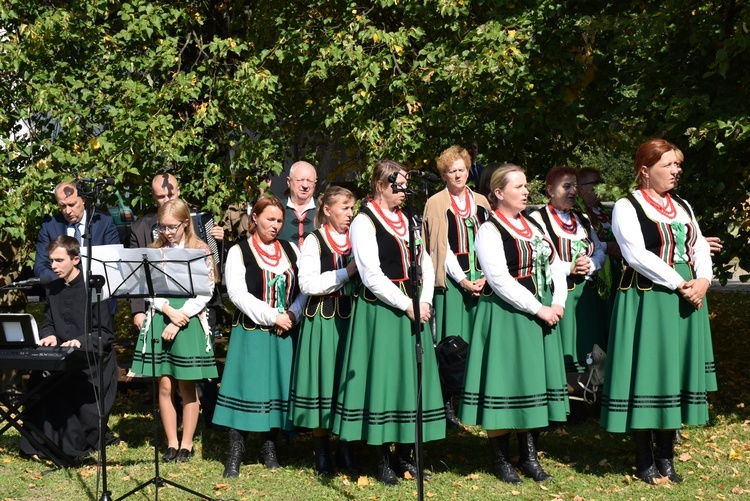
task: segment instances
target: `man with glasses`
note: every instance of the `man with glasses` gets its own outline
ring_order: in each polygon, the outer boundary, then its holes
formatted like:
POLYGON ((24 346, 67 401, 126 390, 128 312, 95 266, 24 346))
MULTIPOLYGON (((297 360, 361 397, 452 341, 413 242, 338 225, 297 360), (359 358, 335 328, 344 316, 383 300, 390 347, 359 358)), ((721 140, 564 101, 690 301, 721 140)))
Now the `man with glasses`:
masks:
POLYGON ((286 203, 285 222, 281 232, 278 238, 293 243, 299 248, 307 235, 314 230, 313 222, 316 208, 314 196, 317 180, 316 168, 308 162, 300 161, 292 164, 287 181, 290 192, 289 197, 286 203))

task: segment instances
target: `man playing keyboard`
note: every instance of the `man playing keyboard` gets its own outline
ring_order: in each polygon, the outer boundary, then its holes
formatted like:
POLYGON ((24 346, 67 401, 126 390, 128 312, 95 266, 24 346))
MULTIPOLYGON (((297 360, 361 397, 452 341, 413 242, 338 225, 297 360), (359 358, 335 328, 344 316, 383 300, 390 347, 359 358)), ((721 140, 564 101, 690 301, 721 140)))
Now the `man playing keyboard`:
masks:
MULTIPOLYGON (((78 464, 98 448, 98 436, 99 414, 96 395, 99 381, 93 356, 98 352, 98 328, 101 327, 104 356, 102 362, 104 387, 99 394, 104 403, 104 414, 108 417, 116 396, 117 378, 117 364, 112 346, 113 338, 113 319, 107 304, 102 305, 101 314, 97 302, 92 305, 92 327, 89 334, 85 333, 86 301, 86 290, 82 273, 79 268, 79 244, 76 238, 64 235, 53 239, 46 249, 49 253, 52 270, 58 278, 48 285, 43 323, 40 328, 40 345, 70 347, 84 349, 91 353, 91 365, 85 369, 50 374, 33 371, 29 383, 30 389, 37 385, 58 385, 40 400, 28 406, 24 414, 24 423, 32 423, 63 451, 69 464, 78 464)), ((21 437, 20 448, 22 456, 44 455, 42 451, 37 450, 26 438, 21 437)), ((104 441, 111 443, 119 440, 107 431, 104 441)))

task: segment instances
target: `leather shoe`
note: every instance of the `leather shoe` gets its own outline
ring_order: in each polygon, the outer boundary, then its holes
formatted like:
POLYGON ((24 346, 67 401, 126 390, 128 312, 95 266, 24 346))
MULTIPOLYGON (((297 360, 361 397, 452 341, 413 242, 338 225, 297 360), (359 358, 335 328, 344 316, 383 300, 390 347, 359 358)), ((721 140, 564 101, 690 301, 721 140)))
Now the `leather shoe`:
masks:
POLYGON ((194 455, 194 451, 192 449, 188 450, 184 448, 180 448, 178 452, 177 453, 175 460, 177 462, 186 462, 194 455))
POLYGON ((174 447, 169 447, 162 457, 162 461, 166 463, 173 462, 177 457, 178 453, 177 449, 173 448, 174 447))

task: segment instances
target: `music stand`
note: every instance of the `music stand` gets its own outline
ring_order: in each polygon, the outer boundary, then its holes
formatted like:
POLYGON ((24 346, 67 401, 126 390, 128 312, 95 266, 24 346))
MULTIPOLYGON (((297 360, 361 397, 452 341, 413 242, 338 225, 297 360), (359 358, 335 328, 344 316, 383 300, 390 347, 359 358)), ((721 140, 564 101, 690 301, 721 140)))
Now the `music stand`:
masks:
MULTIPOLYGON (((190 298, 200 294, 209 295, 208 269, 205 263, 205 253, 199 249, 157 249, 153 248, 133 249, 118 248, 104 256, 92 256, 92 260, 105 275, 109 297, 126 299, 163 297, 164 298, 190 298)), ((214 499, 159 475, 159 439, 157 414, 160 414, 157 397, 158 393, 155 357, 155 347, 158 342, 151 323, 149 330, 151 353, 153 415, 154 477, 141 484, 114 501, 120 501, 153 484, 155 488, 155 499, 158 499, 159 488, 169 485, 182 490, 202 499, 209 500, 214 499)))

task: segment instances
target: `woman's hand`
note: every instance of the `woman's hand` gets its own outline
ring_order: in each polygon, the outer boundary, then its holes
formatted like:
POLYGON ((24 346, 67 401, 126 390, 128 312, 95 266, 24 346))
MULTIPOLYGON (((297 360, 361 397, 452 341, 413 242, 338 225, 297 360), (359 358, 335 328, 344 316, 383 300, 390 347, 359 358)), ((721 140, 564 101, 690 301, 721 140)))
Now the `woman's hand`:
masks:
POLYGON ((421 302, 420 305, 420 323, 424 323, 428 321, 431 317, 431 306, 430 304, 425 302, 421 302))
POLYGON ((559 312, 560 307, 557 305, 553 305, 552 307, 542 306, 536 314, 537 317, 541 320, 547 325, 551 327, 555 326, 563 316, 559 312))
POLYGON ((697 309, 702 308, 702 300, 705 296, 710 285, 710 283, 704 278, 700 278, 687 281, 682 283, 678 288, 679 293, 690 303, 697 309))
POLYGON ((169 323, 163 331, 161 337, 166 341, 170 341, 174 340, 180 329, 181 328, 173 323, 169 323))
POLYGON ((184 327, 190 321, 190 317, 182 311, 174 308, 167 304, 162 307, 162 311, 170 320, 174 324, 178 327, 184 327))
POLYGON ((277 335, 281 335, 285 332, 289 330, 293 327, 293 322, 290 317, 288 313, 282 313, 277 316, 275 323, 275 331, 277 335))
POLYGON ((572 275, 588 275, 591 265, 591 263, 587 256, 579 254, 574 263, 571 272, 572 275))
POLYGON ((484 286, 485 278, 483 277, 475 281, 471 281, 467 278, 462 279, 459 283, 459 286, 466 291, 471 293, 473 296, 478 297, 481 291, 484 286))

